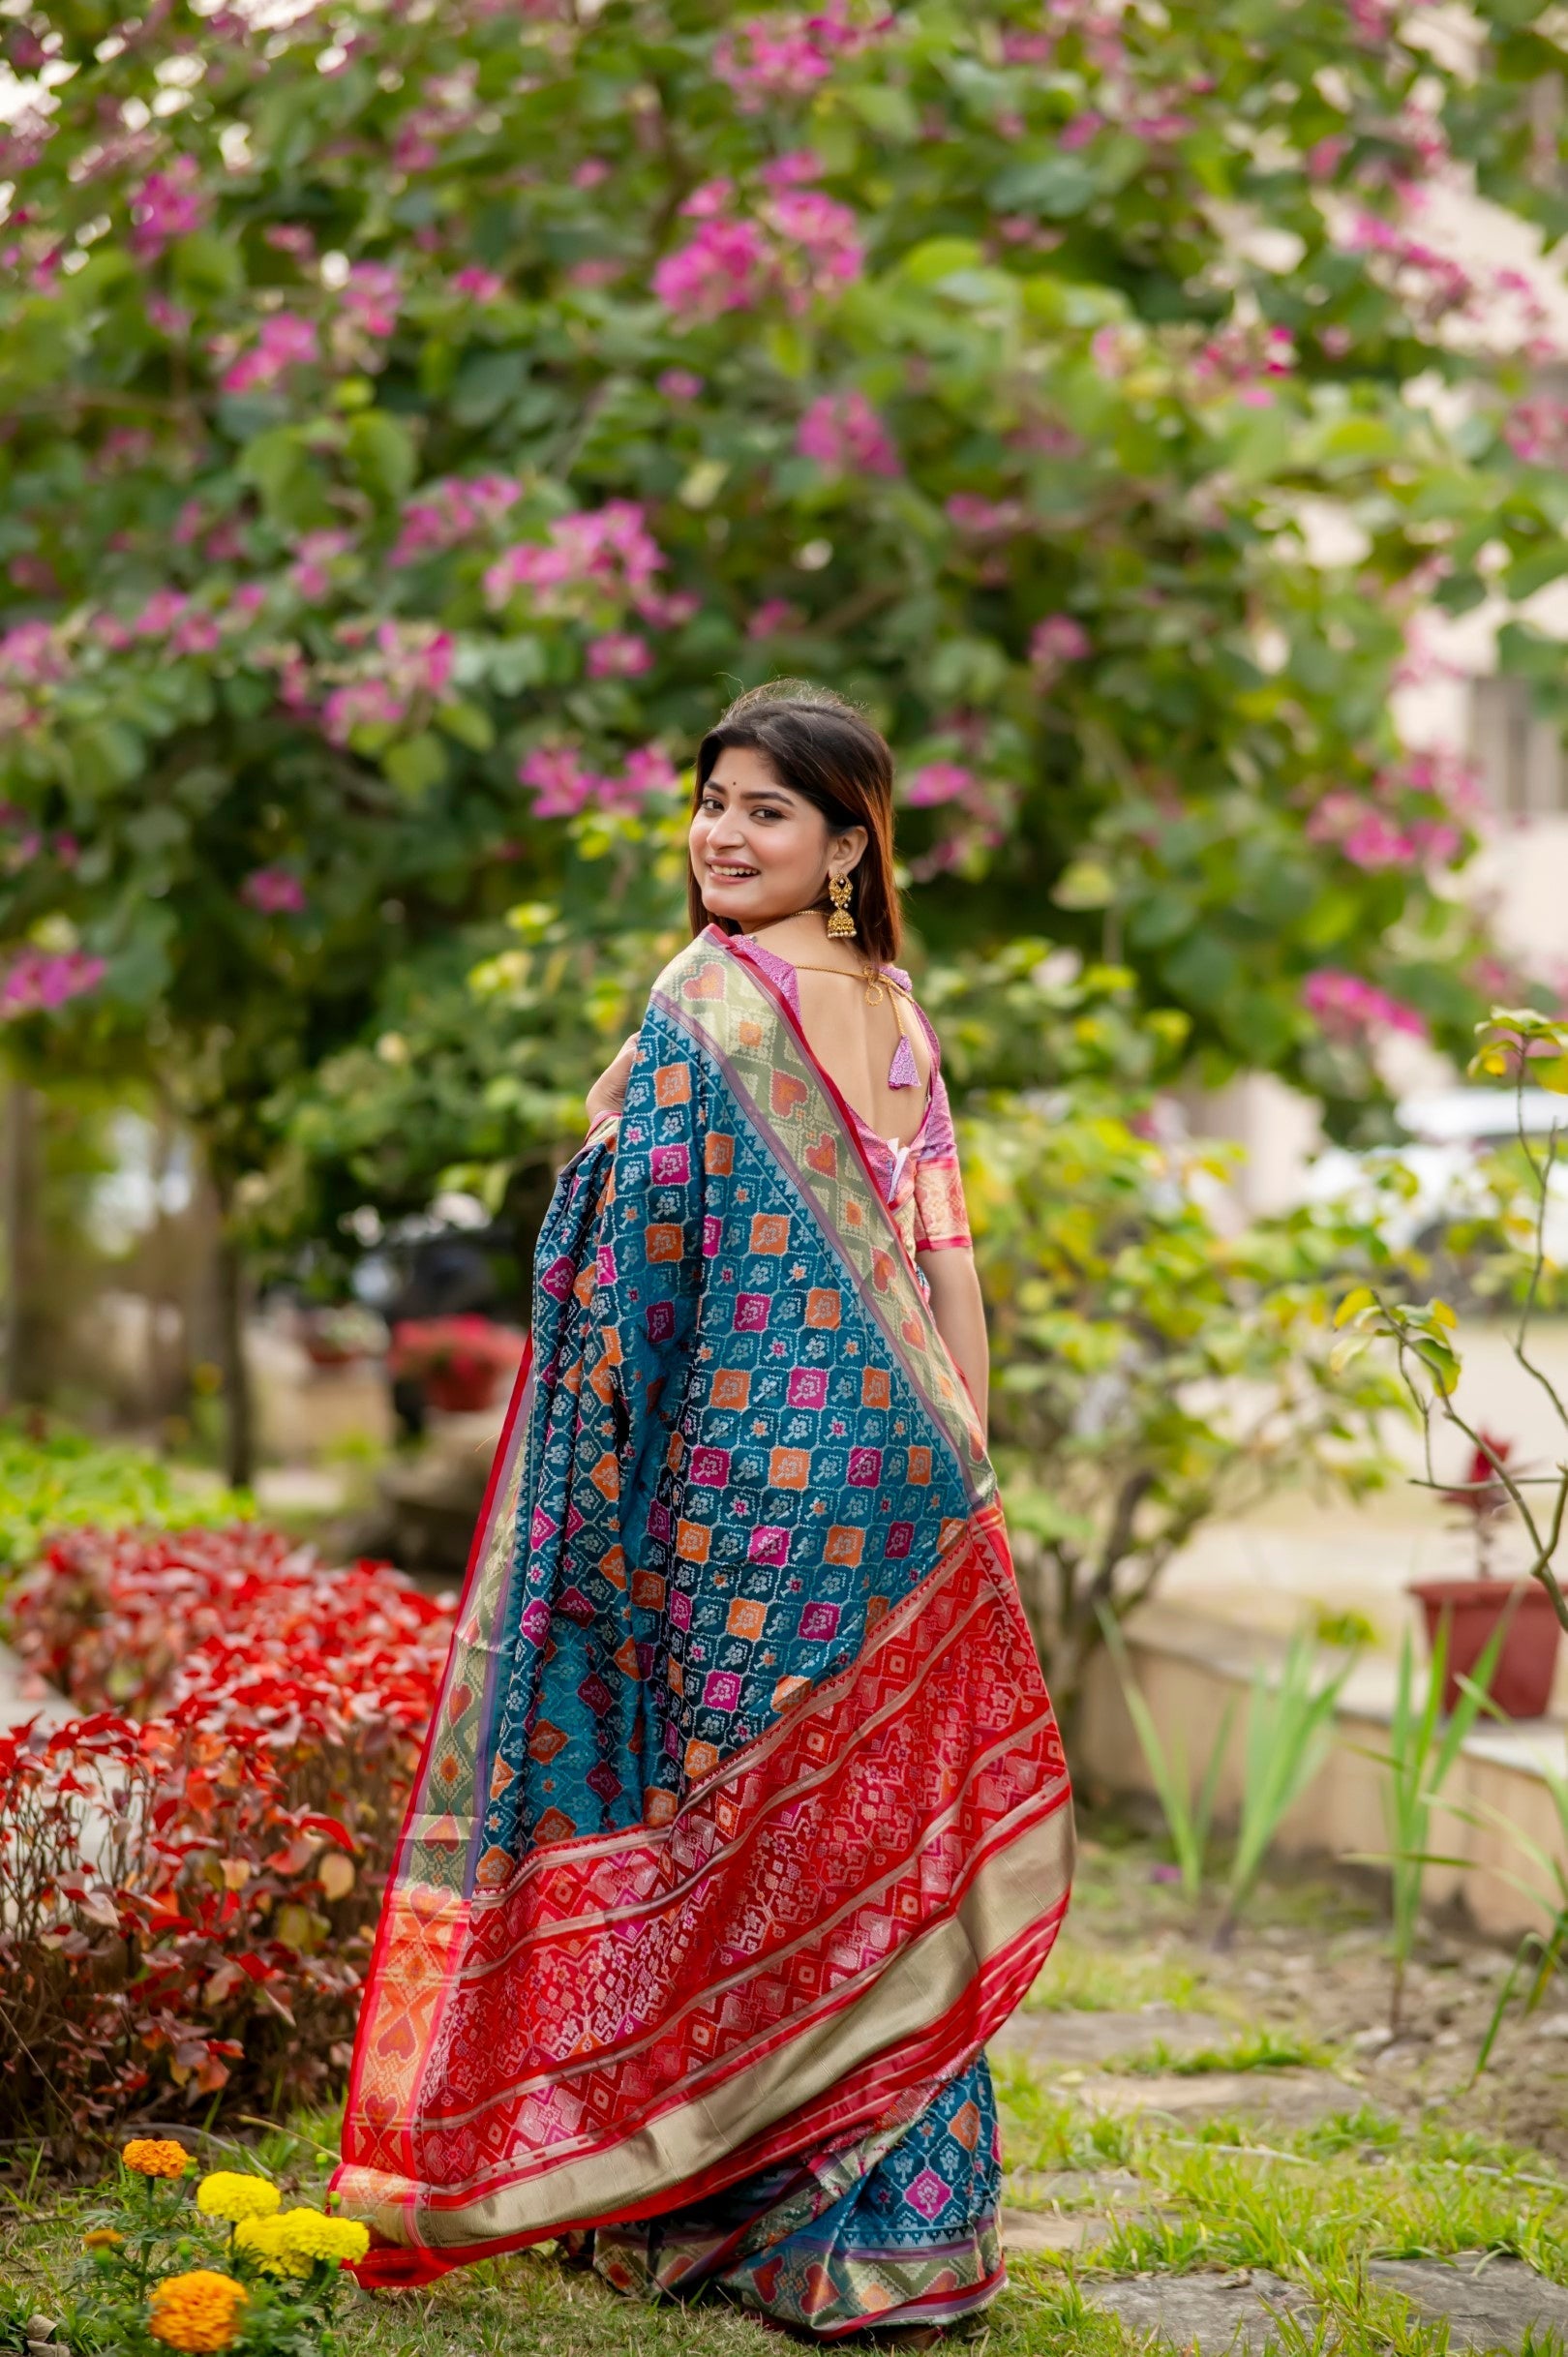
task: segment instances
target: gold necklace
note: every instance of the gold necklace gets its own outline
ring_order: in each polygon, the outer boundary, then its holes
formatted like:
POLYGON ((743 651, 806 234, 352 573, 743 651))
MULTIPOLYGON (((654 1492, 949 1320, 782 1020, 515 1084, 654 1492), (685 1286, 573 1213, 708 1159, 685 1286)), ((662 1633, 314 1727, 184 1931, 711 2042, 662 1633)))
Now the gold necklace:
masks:
MULTIPOLYGON (((880 969, 868 960, 861 967, 859 977, 840 967, 823 965, 798 959, 787 959, 799 971, 810 971, 838 976, 845 979, 860 979, 864 985, 864 1003, 869 1006, 879 1005, 887 994, 887 981, 880 969)), ((769 921, 758 932, 801 917, 822 914, 819 904, 769 921)))

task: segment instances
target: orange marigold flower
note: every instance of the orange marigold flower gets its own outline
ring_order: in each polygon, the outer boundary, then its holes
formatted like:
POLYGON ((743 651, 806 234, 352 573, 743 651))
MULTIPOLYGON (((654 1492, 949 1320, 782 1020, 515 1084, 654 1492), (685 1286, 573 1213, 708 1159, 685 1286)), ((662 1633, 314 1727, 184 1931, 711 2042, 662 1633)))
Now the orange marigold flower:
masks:
POLYGON ((84 2247, 89 2250, 110 2250, 120 2247, 125 2239, 122 2233, 112 2228, 99 2228, 87 2231, 83 2237, 84 2247))
POLYGON ((151 2336, 172 2349, 184 2352, 215 2352, 228 2347, 236 2338, 247 2295, 243 2286, 232 2278, 211 2270, 196 2270, 162 2281, 151 2292, 148 2327, 151 2336))
POLYGON ((184 2175, 192 2158, 176 2140, 137 2138, 130 2141, 123 2149, 121 2158, 126 2167, 138 2174, 152 2178, 176 2179, 184 2175))

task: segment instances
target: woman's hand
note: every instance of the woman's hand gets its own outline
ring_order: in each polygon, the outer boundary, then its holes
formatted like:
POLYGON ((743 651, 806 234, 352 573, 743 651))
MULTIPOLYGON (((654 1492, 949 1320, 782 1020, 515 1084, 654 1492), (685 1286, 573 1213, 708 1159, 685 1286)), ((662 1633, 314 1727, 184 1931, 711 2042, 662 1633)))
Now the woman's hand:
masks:
POLYGON ((590 1128, 605 1117, 619 1114, 623 1107, 636 1049, 638 1034, 629 1036, 613 1061, 590 1087, 586 1100, 590 1128))

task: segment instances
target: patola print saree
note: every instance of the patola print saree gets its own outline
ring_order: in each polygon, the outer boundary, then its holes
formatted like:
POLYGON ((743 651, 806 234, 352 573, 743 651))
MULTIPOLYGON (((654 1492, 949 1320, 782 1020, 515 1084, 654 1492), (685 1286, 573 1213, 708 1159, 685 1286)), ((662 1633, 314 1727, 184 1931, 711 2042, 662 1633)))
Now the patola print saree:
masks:
POLYGON ((450 1661, 390 1886, 360 2023, 338 2191, 382 2240, 362 2274, 395 2282, 558 2235, 622 2287, 686 2292, 702 2281, 820 2335, 960 2313, 999 2288, 997 2125, 982 2046, 1040 1971, 1067 1904, 1072 1832, 1063 1751, 1016 1594, 993 1475, 970 1405, 842 1103, 770 980, 710 930, 678 957, 653 988, 622 1117, 594 1135, 561 1173, 536 1256, 533 1342, 498 1451, 450 1661))

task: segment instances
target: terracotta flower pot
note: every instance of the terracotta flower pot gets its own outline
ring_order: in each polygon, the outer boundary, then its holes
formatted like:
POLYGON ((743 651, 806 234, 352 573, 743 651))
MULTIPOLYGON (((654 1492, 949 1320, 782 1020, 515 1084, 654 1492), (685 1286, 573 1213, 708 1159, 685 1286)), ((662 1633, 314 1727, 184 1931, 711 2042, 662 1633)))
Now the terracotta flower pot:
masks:
POLYGON ((1413 1583, 1408 1591, 1420 1602, 1425 1615, 1429 1646, 1433 1644, 1443 1617, 1450 1625, 1442 1709, 1451 1713, 1460 1700, 1459 1677, 1471 1675, 1500 1617, 1512 1602, 1512 1611, 1490 1689, 1491 1701, 1507 1717, 1526 1719, 1544 1716, 1550 1705, 1560 1629, 1550 1597, 1538 1582, 1467 1579, 1413 1583))
POLYGON ((430 1405, 443 1413, 476 1412, 491 1407, 507 1371, 492 1362, 478 1365, 455 1366, 430 1370, 424 1376, 425 1390, 430 1405))

